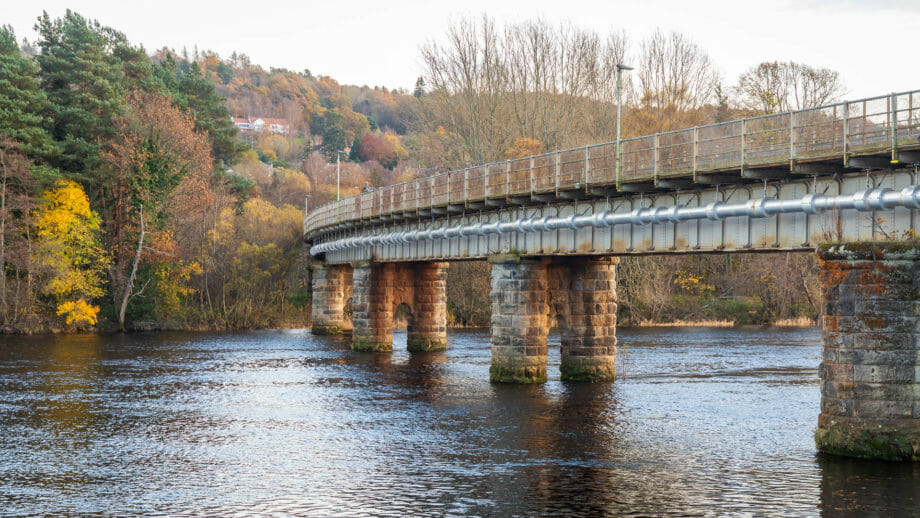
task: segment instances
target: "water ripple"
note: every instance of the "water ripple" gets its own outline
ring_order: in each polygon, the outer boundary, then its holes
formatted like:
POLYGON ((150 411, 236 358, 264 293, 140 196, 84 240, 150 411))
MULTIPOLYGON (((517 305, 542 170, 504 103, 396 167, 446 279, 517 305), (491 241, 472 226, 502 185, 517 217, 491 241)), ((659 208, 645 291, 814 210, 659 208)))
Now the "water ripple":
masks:
POLYGON ((818 411, 817 365, 820 360, 820 334, 814 330, 620 329, 619 380, 606 384, 571 384, 558 381, 558 336, 550 337, 550 381, 542 386, 489 385, 489 335, 477 331, 452 333, 447 353, 410 354, 405 351, 405 333, 396 333, 393 354, 353 354, 342 337, 319 338, 301 330, 219 334, 159 333, 108 336, 0 338, 0 515, 298 516, 812 516, 839 512, 909 515, 920 514, 920 467, 852 461, 816 456, 811 438, 818 411))

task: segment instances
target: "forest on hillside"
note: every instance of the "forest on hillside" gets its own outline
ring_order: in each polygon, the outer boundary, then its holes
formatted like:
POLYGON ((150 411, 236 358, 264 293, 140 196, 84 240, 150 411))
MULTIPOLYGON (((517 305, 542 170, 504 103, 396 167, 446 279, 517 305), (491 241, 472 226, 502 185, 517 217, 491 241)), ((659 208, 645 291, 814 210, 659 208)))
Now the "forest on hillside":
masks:
POLYGON ((293 205, 275 201, 288 186, 283 180, 258 192, 250 179, 232 173, 231 165, 243 158, 248 147, 239 139, 224 98, 197 63, 154 59, 116 30, 69 11, 59 19, 44 14, 36 20, 37 41, 19 43, 10 26, 0 28, 0 262, 0 324, 6 333, 151 326, 185 328, 266 326, 302 321, 302 304, 290 303, 292 296, 284 283, 287 266, 298 251, 303 210, 301 196, 293 205))
MULTIPOLYGON (((211 51, 163 49, 149 52, 118 31, 69 10, 62 18, 38 17, 36 41, 18 40, 10 26, 0 28, 0 317, 2 332, 135 328, 235 328, 304 325, 308 320, 309 289, 295 278, 304 256, 300 233, 306 198, 313 207, 336 198, 336 161, 341 161, 341 196, 464 166, 615 139, 616 63, 629 63, 636 68, 622 77, 623 138, 747 116, 819 105, 837 100, 844 91, 836 72, 790 62, 762 62, 727 84, 705 50, 679 33, 657 32, 635 43, 625 31, 603 35, 571 25, 535 20, 499 27, 488 17, 461 19, 441 38, 420 49, 425 69, 412 91, 340 84, 331 77, 253 64, 243 52, 222 57, 211 51)), ((744 324, 818 315, 816 267, 809 254, 691 257, 687 256, 624 258, 618 271, 622 322, 726 319, 744 324)), ((488 264, 462 261, 449 268, 449 312, 456 325, 488 324, 488 264)))

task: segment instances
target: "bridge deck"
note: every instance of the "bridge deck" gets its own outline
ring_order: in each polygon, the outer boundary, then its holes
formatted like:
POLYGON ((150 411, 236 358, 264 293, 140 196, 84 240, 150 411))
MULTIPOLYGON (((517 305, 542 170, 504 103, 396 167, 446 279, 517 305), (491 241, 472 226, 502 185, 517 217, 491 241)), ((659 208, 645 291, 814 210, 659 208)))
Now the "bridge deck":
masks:
POLYGON ((848 170, 881 168, 907 161, 920 162, 920 90, 845 102, 823 107, 738 120, 641 137, 621 140, 620 171, 616 170, 616 142, 609 142, 443 173, 349 197, 311 211, 304 219, 304 235, 318 234, 359 221, 404 219, 500 206, 614 195, 618 192, 643 192, 691 187, 696 184, 732 183, 765 178, 776 179, 795 174, 826 174, 848 170))

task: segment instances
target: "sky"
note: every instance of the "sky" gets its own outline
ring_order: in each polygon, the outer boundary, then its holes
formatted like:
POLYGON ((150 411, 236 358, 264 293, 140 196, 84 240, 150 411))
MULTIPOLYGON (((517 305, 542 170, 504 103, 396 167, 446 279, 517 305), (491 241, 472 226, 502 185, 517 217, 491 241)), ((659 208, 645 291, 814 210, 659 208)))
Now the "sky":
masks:
POLYGON ((1 1, 0 23, 13 25, 18 37, 36 38, 32 27, 43 9, 58 17, 69 8, 125 33, 129 40, 151 51, 163 47, 211 50, 226 58, 234 51, 246 53, 254 64, 300 71, 308 69, 315 75, 328 75, 341 83, 411 89, 423 71, 418 48, 429 41, 439 41, 450 24, 464 17, 488 14, 500 25, 540 17, 552 23, 567 22, 597 31, 601 35, 625 29, 636 53, 641 40, 656 30, 681 32, 706 50, 728 86, 734 84, 739 74, 763 61, 790 60, 839 71, 849 99, 920 89, 920 68, 916 64, 920 41, 920 0, 773 0, 769 2, 740 0, 529 0, 525 1, 471 0, 444 2, 416 0, 338 1, 299 0, 198 2, 194 0, 47 0, 37 3, 1 1))

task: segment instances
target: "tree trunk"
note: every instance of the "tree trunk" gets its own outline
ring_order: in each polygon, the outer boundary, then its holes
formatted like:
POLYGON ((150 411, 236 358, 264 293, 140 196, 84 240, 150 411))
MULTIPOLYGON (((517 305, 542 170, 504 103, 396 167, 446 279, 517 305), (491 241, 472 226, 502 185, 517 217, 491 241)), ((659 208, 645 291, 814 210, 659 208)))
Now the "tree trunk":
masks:
POLYGON ((7 212, 6 211, 6 192, 8 173, 5 153, 0 150, 0 167, 2 167, 2 177, 0 185, 0 306, 2 313, 2 321, 6 324, 8 311, 7 296, 7 289, 5 265, 5 228, 7 212))
POLYGON ((139 262, 142 253, 142 249, 145 236, 145 230, 143 212, 142 206, 140 209, 140 232, 135 255, 133 261, 132 268, 124 289, 118 316, 119 326, 120 331, 125 331, 125 316, 127 306, 133 291, 133 285, 135 280, 139 262))

